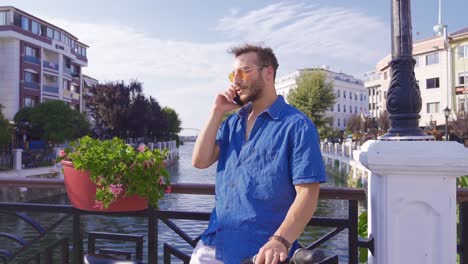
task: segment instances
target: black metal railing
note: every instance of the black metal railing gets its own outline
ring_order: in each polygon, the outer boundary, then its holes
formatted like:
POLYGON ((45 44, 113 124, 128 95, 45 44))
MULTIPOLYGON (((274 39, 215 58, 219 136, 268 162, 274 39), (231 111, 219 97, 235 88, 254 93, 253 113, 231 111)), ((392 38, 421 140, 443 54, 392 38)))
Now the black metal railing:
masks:
POLYGON ((46 166, 51 166, 53 163, 53 161, 56 157, 53 149, 31 149, 29 150, 24 150, 22 153, 22 163, 25 169, 26 168, 34 168, 46 166))
MULTIPOLYGON (((141 259, 142 249, 142 236, 130 234, 100 233, 100 230, 86 230, 82 223, 82 216, 89 215, 105 215, 109 217, 135 217, 147 219, 146 246, 145 256, 149 263, 158 263, 158 243, 164 244, 161 254, 164 263, 170 263, 171 257, 175 257, 186 263, 191 257, 166 241, 159 241, 158 223, 164 224, 189 245, 194 248, 200 237, 192 238, 172 221, 182 219, 187 220, 208 221, 210 212, 194 212, 170 210, 155 210, 151 208, 136 212, 107 213, 82 211, 67 205, 0 202, 0 214, 13 214, 35 228, 38 232, 34 239, 27 240, 16 234, 10 234, 2 238, 9 240, 11 245, 16 245, 14 249, 3 249, 4 244, 0 244, 0 258, 7 262, 25 254, 47 234, 65 223, 71 224, 71 237, 62 237, 46 246, 46 250, 28 255, 31 261, 49 258, 54 254, 61 253, 56 258, 68 260, 70 255, 72 263, 82 263, 84 234, 88 233, 88 252, 97 252, 93 241, 97 239, 115 239, 135 242, 135 252, 124 252, 117 249, 99 249, 99 253, 105 253, 127 258, 133 255, 133 259, 141 259), (43 226, 26 215, 34 212, 49 213, 60 216, 43 226)), ((368 248, 372 253, 373 249, 373 240, 359 237, 357 232, 358 212, 358 202, 366 199, 365 191, 361 189, 322 187, 320 194, 320 200, 341 200, 348 201, 348 209, 347 216, 343 218, 314 217, 309 221, 309 226, 333 228, 334 229, 309 245, 302 245, 306 248, 314 249, 319 247, 342 231, 347 230, 348 250, 348 262, 358 264, 358 248, 368 248)), ((63 179, 24 179, 2 178, 0 182, 0 186, 38 188, 63 188, 63 179)), ((460 189, 457 196, 460 203, 460 243, 457 248, 462 261, 467 259, 463 254, 463 249, 466 248, 468 231, 463 228, 463 223, 468 219, 466 201, 468 201, 468 190, 460 189)), ((191 194, 214 195, 214 185, 208 184, 173 184, 172 189, 174 194, 191 194)))
POLYGON ((11 150, 7 149, 4 150, 0 149, 0 171, 5 170, 11 170, 13 167, 13 153, 11 150))

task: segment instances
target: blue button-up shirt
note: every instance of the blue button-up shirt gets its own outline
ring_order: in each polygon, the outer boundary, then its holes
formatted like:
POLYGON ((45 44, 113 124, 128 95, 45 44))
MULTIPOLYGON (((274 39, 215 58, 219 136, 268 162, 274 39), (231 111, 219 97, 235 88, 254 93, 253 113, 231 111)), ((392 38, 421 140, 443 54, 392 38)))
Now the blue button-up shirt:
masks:
POLYGON ((248 139, 245 140, 246 123, 248 116, 252 109, 252 105, 248 104, 224 121, 219 129, 216 140, 220 150, 217 168, 215 208, 212 213, 208 227, 202 236, 203 244, 215 246, 216 250, 216 258, 227 264, 239 264, 241 260, 256 254, 280 226, 296 196, 294 185, 308 183, 323 182, 327 179, 319 146, 319 138, 315 127, 308 117, 295 108, 285 103, 283 97, 279 96, 277 100, 267 109, 257 117, 248 139))

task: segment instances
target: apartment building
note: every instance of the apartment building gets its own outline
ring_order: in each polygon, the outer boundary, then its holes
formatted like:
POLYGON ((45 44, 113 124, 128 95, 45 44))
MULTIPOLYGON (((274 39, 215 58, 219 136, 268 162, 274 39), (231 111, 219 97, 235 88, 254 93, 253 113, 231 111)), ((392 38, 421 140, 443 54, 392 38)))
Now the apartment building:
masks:
POLYGON ((328 80, 333 82, 336 100, 335 105, 330 108, 326 113, 327 116, 332 117, 332 127, 342 131, 346 129, 346 125, 350 118, 356 115, 368 115, 368 100, 367 91, 364 86, 364 82, 350 75, 344 73, 331 71, 326 65, 320 68, 312 68, 300 69, 280 77, 276 81, 275 86, 278 94, 283 95, 286 99, 290 90, 297 88, 297 81, 304 73, 314 71, 323 71, 327 76, 328 80))
MULTIPOLYGON (((452 110, 452 114, 449 119, 454 119, 459 111, 463 111, 465 95, 464 94, 468 74, 466 69, 468 69, 468 27, 452 33, 447 36, 434 36, 426 39, 415 41, 413 45, 413 57, 416 61, 414 69, 415 77, 421 93, 422 103, 421 116, 419 126, 425 128, 432 124, 438 126, 445 125, 445 116, 443 110, 447 107, 452 110)), ((391 56, 388 55, 377 63, 375 70, 365 74, 365 86, 368 90, 369 100, 369 109, 371 114, 375 117, 379 117, 386 109, 386 99, 391 77, 391 71, 390 66, 391 56)))
POLYGON ((62 29, 30 14, 11 6, 0 6, 0 103, 5 107, 3 111, 7 119, 12 120, 17 111, 24 107, 31 107, 39 103, 49 100, 61 100, 66 102, 74 109, 83 111, 82 91, 83 87, 82 74, 82 68, 87 66, 87 45, 79 41, 77 37, 62 29))

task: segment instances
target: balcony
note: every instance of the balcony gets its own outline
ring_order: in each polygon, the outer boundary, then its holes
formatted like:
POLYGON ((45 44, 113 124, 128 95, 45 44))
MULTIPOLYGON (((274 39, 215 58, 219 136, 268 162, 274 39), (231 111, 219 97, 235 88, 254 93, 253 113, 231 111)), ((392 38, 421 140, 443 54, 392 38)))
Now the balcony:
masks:
POLYGON ((36 64, 40 65, 40 59, 34 56, 26 55, 24 57, 24 61, 34 64, 36 64))
POLYGON ((71 95, 72 99, 74 99, 79 100, 80 98, 80 94, 78 93, 72 93, 71 95))
POLYGON ((57 63, 47 61, 43 61, 43 67, 57 71, 58 71, 59 66, 58 65, 57 63))
POLYGON ((79 78, 80 77, 80 73, 76 72, 71 72, 71 76, 74 77, 79 78))
POLYGON ((24 83, 24 87, 26 88, 38 90, 40 89, 39 83, 35 82, 31 82, 25 81, 24 83))
POLYGON ((70 90, 63 90, 63 96, 66 97, 72 97, 72 94, 70 90))
POLYGON ((58 87, 54 86, 47 85, 43 85, 43 91, 45 92, 58 94, 58 87))
POLYGON ((72 72, 71 69, 64 67, 63 69, 63 73, 68 75, 71 76, 72 76, 72 72))

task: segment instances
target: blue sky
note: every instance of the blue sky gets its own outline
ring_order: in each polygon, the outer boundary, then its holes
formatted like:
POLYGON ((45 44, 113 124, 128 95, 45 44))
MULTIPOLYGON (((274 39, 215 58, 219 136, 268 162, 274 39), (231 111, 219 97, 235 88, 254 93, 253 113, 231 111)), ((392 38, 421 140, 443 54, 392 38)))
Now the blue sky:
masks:
MULTIPOLYGON (((389 53, 390 43, 390 0, 278 1, 257 0, 253 1, 189 0, 154 1, 84 0, 78 1, 34 0, 0 1, 1 6, 12 5, 69 31, 90 47, 88 51, 89 66, 83 72, 102 81, 138 79, 144 83, 144 93, 156 98, 162 106, 173 107, 179 114, 185 127, 202 129, 215 94, 228 87, 227 73, 232 69, 232 58, 225 52, 229 47, 247 42, 260 43, 273 47, 279 60, 279 76, 300 68, 327 65, 334 71, 342 71, 362 79, 364 73, 373 69, 378 61, 389 53)), ((413 33, 415 39, 433 36, 432 28, 438 21, 438 0, 412 0, 413 33)), ((448 25, 449 32, 468 26, 466 15, 468 0, 442 0, 442 22, 448 25)), ((187 130, 181 134, 192 134, 195 132, 187 130)))

